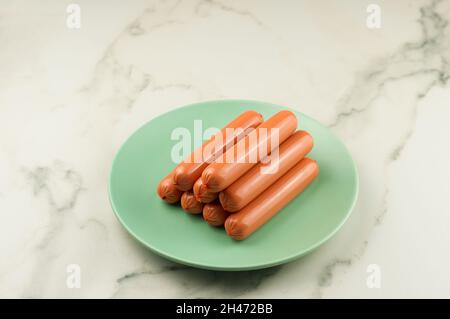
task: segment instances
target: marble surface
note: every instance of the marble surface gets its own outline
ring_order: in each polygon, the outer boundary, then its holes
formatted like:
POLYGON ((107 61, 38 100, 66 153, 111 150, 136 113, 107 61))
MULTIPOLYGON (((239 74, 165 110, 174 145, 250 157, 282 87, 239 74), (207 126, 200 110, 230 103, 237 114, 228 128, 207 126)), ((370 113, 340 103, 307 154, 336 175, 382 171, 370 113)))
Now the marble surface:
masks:
POLYGON ((69 29, 66 24, 68 2, 53 0, 35 2, 4 0, 0 8, 0 297, 120 298, 137 297, 153 298, 242 297, 333 298, 450 297, 450 205, 449 200, 450 120, 450 1, 227 1, 223 0, 173 1, 77 1, 81 8, 81 29, 69 29), (164 260, 139 245, 122 229, 112 212, 107 197, 107 180, 112 158, 120 145, 136 128, 158 115, 189 103, 222 98, 247 98, 287 105, 310 115, 331 128, 348 146, 358 166, 360 177, 360 196, 353 214, 338 234, 318 250, 299 260, 282 266, 253 272, 227 273, 193 269, 164 260), (381 8, 381 28, 371 29, 366 26, 367 8, 373 2, 381 8), (81 288, 70 288, 67 284, 69 264, 80 265, 81 288), (380 285, 374 287, 367 283, 373 274, 375 266, 380 285))

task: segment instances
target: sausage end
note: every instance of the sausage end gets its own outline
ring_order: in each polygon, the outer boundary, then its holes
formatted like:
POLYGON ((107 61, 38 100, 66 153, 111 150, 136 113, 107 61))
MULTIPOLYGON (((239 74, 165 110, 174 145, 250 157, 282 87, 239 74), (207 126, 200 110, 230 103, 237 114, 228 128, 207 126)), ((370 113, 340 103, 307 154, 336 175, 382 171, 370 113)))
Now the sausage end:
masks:
POLYGON ((202 174, 203 185, 210 191, 213 192, 217 192, 221 190, 220 188, 219 190, 220 184, 220 178, 218 178, 215 168, 213 167, 214 163, 205 169, 202 174))
POLYGON ((235 212, 242 208, 237 205, 235 200, 231 197, 225 189, 224 191, 220 192, 219 195, 219 200, 222 206, 225 210, 231 212, 235 212))
POLYGON ((193 192, 195 197, 197 201, 199 201, 203 203, 209 203, 213 201, 217 198, 218 194, 213 192, 210 192, 209 190, 203 182, 201 176, 194 184, 193 188, 193 192))
POLYGON ((166 202, 170 204, 174 204, 178 202, 181 198, 182 192, 177 189, 171 182, 171 179, 166 178, 161 181, 158 185, 157 189, 157 193, 160 198, 166 202))
POLYGON ((233 215, 231 215, 226 219, 225 224, 225 230, 228 236, 229 236, 235 240, 243 240, 248 237, 249 233, 248 233, 246 225, 239 221, 235 219, 233 215))
POLYGON ((203 204, 197 201, 194 196, 193 193, 188 191, 189 192, 184 192, 182 196, 181 197, 181 205, 184 211, 191 214, 198 214, 202 213, 203 208, 203 204))
POLYGON ((228 214, 220 205, 221 204, 206 204, 203 209, 203 218, 209 225, 219 227, 219 226, 223 226, 228 214))
POLYGON ((192 188, 193 184, 188 174, 188 172, 182 167, 184 166, 179 166, 177 167, 176 167, 173 173, 173 182, 176 188, 181 191, 187 191, 192 188))

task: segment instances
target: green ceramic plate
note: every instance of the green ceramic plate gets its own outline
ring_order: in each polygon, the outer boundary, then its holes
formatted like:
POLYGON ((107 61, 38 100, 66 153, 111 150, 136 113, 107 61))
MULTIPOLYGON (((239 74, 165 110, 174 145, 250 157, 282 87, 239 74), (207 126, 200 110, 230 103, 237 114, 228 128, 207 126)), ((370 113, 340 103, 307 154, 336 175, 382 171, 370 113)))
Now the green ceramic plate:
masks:
POLYGON ((110 202, 115 213, 121 223, 136 239, 156 253, 171 260, 196 267, 208 269, 237 271, 264 268, 286 263, 306 254, 322 244, 340 228, 349 216, 357 198, 358 186, 357 172, 353 160, 344 145, 325 127, 302 113, 295 111, 299 120, 299 129, 306 130, 311 133, 315 141, 315 146, 309 156, 317 160, 320 167, 320 173, 317 179, 299 196, 290 203, 264 226, 244 241, 235 241, 228 237, 223 229, 211 227, 199 216, 188 215, 178 206, 167 205, 158 198, 156 188, 159 181, 176 166, 171 160, 171 147, 178 142, 171 140, 171 131, 177 127, 187 127, 192 133, 194 120, 199 119, 203 120, 203 128, 214 127, 221 128, 243 111, 252 109, 258 111, 266 118, 287 107, 261 102, 242 100, 222 100, 189 105, 164 114, 152 120, 136 131, 123 145, 118 152, 113 162, 109 183, 110 202))

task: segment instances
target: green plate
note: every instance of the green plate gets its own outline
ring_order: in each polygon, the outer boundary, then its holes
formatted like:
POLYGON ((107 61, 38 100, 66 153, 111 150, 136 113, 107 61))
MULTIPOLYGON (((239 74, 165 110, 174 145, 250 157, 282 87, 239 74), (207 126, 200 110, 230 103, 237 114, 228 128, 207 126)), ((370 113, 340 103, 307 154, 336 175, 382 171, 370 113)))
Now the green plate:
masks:
POLYGON ((113 162, 109 183, 109 192, 111 205, 118 219, 131 235, 154 252, 171 260, 199 268, 232 271, 266 268, 291 261, 315 249, 336 233, 349 216, 356 201, 358 190, 358 179, 355 165, 345 146, 332 134, 330 130, 302 113, 295 111, 299 121, 299 129, 308 131, 314 137, 315 145, 309 156, 317 160, 320 167, 320 173, 316 180, 302 193, 259 230, 243 241, 235 241, 228 237, 223 229, 209 226, 201 217, 187 214, 178 206, 169 205, 160 200, 156 193, 157 183, 177 165, 171 161, 171 148, 178 142, 170 139, 173 128, 186 127, 193 133, 194 120, 203 119, 203 129, 210 127, 221 128, 243 111, 252 109, 261 113, 266 119, 276 112, 288 108, 268 103, 243 100, 220 100, 189 105, 164 114, 152 120, 140 128, 122 145, 113 162))

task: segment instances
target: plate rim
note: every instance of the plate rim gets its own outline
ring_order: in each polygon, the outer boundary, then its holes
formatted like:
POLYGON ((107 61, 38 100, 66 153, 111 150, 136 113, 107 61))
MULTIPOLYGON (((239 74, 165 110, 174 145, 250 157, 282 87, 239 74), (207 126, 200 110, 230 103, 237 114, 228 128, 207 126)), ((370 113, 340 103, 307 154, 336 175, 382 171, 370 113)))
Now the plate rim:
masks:
POLYGON ((342 227, 346 222, 352 213, 359 197, 359 176, 357 166, 346 145, 332 132, 330 128, 325 126, 318 121, 300 111, 278 104, 256 100, 246 99, 217 99, 187 104, 155 116, 144 123, 122 142, 115 154, 110 166, 108 178, 108 199, 114 214, 120 223, 133 238, 151 251, 160 256, 174 262, 193 267, 206 270, 225 271, 242 271, 255 270, 273 267, 290 262, 302 257, 318 248, 333 237, 342 227), (351 204, 346 215, 336 227, 326 236, 319 241, 304 250, 282 258, 266 263, 249 264, 242 266, 220 266, 204 263, 200 263, 180 258, 170 253, 161 250, 148 243, 135 234, 127 225, 120 215, 113 201, 112 195, 111 184, 113 169, 119 155, 122 151, 127 142, 151 122, 161 117, 185 108, 218 102, 245 103, 252 103, 263 104, 285 109, 297 113, 306 118, 318 124, 337 140, 342 145, 350 160, 354 176, 355 190, 353 195, 351 204))

